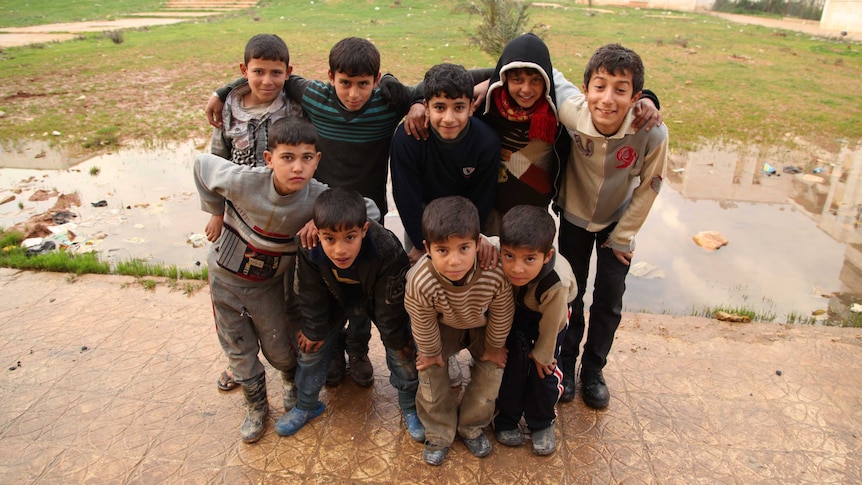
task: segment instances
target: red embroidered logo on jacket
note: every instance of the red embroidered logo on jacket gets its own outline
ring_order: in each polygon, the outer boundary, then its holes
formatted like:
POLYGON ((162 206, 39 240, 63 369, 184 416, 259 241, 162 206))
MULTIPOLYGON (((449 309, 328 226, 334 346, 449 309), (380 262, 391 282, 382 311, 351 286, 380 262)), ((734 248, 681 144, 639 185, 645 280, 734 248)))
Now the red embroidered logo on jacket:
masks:
POLYGON ((627 168, 634 164, 638 157, 636 150, 630 146, 624 146, 619 149, 616 154, 616 159, 622 163, 614 168, 620 169, 627 168))

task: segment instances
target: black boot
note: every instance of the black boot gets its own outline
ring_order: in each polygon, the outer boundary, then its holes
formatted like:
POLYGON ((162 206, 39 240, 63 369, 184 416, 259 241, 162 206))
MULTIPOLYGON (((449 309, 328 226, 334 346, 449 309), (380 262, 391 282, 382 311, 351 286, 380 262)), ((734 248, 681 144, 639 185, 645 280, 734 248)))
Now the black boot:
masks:
POLYGON ((568 402, 573 400, 575 396, 575 388, 576 384, 575 379, 575 365, 576 357, 567 358, 560 356, 560 367, 563 374, 562 385, 563 383, 563 392, 560 398, 560 402, 568 402))
POLYGON ((584 371, 583 368, 581 372, 582 392, 584 401, 587 406, 596 409, 604 409, 609 405, 610 395, 601 370, 595 371, 584 371))
POLYGON ((260 374, 249 382, 242 384, 243 391, 247 402, 247 415, 241 426, 241 436, 243 441, 247 443, 253 443, 260 439, 264 433, 265 423, 269 408, 267 399, 265 374, 260 374))

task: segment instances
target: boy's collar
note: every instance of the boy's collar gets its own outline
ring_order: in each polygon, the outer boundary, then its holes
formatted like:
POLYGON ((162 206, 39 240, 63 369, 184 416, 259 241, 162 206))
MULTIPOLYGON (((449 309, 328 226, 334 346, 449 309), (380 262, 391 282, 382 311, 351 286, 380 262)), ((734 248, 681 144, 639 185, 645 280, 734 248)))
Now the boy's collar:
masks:
POLYGON ((442 143, 447 144, 454 144, 458 143, 463 140, 466 136, 472 125, 472 115, 468 120, 466 125, 464 129, 460 132, 456 138, 451 140, 443 139, 435 129, 429 124, 429 131, 435 139, 442 143))

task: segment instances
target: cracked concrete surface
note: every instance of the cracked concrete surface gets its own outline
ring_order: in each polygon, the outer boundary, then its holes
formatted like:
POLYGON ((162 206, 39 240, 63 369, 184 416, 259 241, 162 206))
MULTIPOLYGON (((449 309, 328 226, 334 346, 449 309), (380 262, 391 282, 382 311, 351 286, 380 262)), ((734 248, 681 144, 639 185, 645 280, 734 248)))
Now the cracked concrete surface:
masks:
POLYGON ((214 383, 225 361, 215 335, 207 286, 189 296, 164 284, 148 291, 129 277, 24 272, 0 268, 0 364, 0 401, 0 483, 305 483, 696 483, 862 483, 862 329, 760 324, 733 324, 700 318, 625 313, 605 374, 613 397, 608 410, 589 410, 580 399, 558 405, 557 451, 547 458, 533 456, 528 445, 510 449, 495 443, 491 456, 477 460, 457 440, 442 467, 430 467, 421 461, 422 445, 411 440, 403 426, 377 336, 371 341, 376 383, 369 389, 359 388, 347 378, 339 387, 324 389, 326 412, 291 438, 277 437, 272 424, 282 415, 280 381, 268 366, 270 414, 264 439, 250 446, 241 442, 238 428, 244 416, 242 392, 219 392, 214 383))

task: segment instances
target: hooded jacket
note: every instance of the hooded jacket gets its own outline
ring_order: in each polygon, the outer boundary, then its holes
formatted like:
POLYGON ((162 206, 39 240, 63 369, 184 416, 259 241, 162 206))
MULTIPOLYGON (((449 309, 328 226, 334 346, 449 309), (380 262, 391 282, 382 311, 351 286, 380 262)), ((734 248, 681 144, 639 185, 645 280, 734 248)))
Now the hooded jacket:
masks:
POLYGON ((511 121, 501 115, 494 102, 495 91, 505 88, 506 73, 514 69, 532 68, 538 71, 545 81, 544 97, 554 117, 558 117, 552 65, 548 48, 540 38, 533 34, 524 34, 510 41, 505 48, 490 79, 490 83, 483 106, 479 110, 481 119, 494 128, 501 140, 501 166, 499 172, 495 208, 502 214, 517 205, 524 204, 545 207, 556 197, 556 189, 561 161, 567 157, 570 144, 570 139, 559 124, 556 129, 553 144, 536 138, 531 139, 529 135, 531 121, 511 121))

